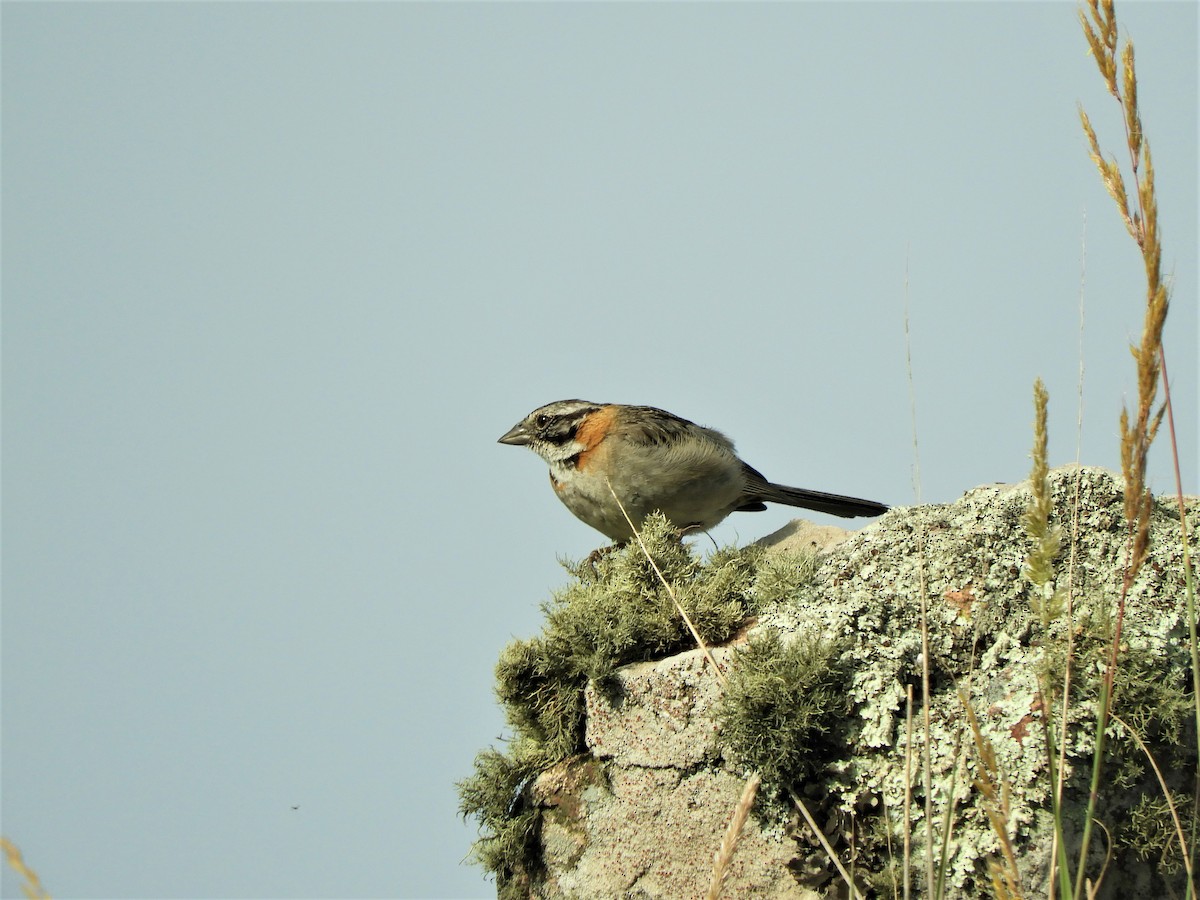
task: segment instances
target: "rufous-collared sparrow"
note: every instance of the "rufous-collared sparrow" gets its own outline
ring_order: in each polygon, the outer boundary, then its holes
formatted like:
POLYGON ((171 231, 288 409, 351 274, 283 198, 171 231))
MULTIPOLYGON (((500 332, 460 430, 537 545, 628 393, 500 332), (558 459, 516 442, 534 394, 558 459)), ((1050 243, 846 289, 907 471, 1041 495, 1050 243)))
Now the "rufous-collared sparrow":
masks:
POLYGON ((774 484, 737 456, 732 442, 721 433, 653 407, 593 403, 581 400, 563 400, 537 408, 500 438, 499 443, 527 446, 549 463, 550 481, 557 495, 574 515, 615 541, 624 542, 633 534, 614 496, 618 497, 637 527, 656 509, 682 531, 711 529, 734 511, 762 511, 768 501, 847 517, 878 516, 889 508, 884 504, 851 497, 774 484))

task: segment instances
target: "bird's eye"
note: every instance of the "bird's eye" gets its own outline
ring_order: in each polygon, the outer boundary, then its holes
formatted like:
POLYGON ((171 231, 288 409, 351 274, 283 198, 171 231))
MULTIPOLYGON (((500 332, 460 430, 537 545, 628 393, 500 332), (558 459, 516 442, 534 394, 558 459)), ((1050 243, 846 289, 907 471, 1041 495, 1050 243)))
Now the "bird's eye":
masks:
POLYGON ((545 414, 540 414, 536 416, 534 421, 536 426, 540 427, 544 427, 550 421, 550 417, 545 414))

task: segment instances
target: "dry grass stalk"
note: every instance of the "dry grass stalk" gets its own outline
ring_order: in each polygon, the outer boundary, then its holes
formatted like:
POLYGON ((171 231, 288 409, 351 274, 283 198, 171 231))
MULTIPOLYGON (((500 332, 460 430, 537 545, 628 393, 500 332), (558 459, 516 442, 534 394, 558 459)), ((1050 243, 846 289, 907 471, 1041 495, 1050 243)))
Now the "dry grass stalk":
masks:
POLYGON ((852 877, 841 862, 822 829, 818 825, 811 813, 794 788, 788 787, 788 792, 791 799, 801 813, 807 824, 838 871, 847 887, 852 900, 864 900, 863 896, 854 883, 852 877))
POLYGON ((672 601, 692 635, 723 684, 728 684, 728 679, 707 645, 699 633, 687 612, 679 602, 673 590, 649 552, 643 540, 639 531, 630 518, 623 504, 617 496, 611 484, 606 477, 606 483, 613 497, 630 527, 643 553, 668 593, 672 601))
POLYGON ((1008 823, 1011 816, 1010 795, 1007 780, 998 765, 992 745, 982 733, 974 711, 964 696, 960 696, 974 740, 980 764, 975 786, 983 798, 982 804, 990 823, 1000 842, 1003 859, 988 859, 988 868, 995 897, 999 900, 1023 900, 1024 896, 1021 886, 1015 851, 1008 833, 1008 823))
MULTIPOLYGON (((933 817, 932 766, 929 739, 931 732, 930 709, 931 704, 927 589, 924 561, 924 530, 918 532, 918 554, 923 562, 920 568, 920 613, 922 644, 921 662, 922 670, 923 725, 926 738, 923 745, 923 784, 925 797, 926 861, 926 890, 929 897, 936 896, 936 876, 933 857, 933 817)), ((921 503, 921 482, 914 379, 913 377, 908 307, 908 272, 906 259, 904 287, 905 296, 904 327, 906 355, 906 368, 910 397, 910 413, 912 421, 914 465, 913 474, 915 498, 917 504, 921 503)), ((905 893, 907 898, 909 887, 906 875, 905 893)), ((906 872, 909 848, 906 844, 906 872)))
POLYGON ((1111 833, 1108 828, 1103 822, 1098 820, 1097 824, 1103 833, 1105 840, 1105 858, 1098 876, 1094 879, 1085 879, 1086 891, 1088 900, 1096 900, 1099 894, 1108 869, 1114 857, 1114 845, 1111 833))
MULTIPOLYGON (((1035 423, 1030 480, 1031 498, 1023 518, 1024 528, 1035 543, 1023 567, 1023 575, 1041 594, 1030 602, 1046 630, 1061 616, 1063 610, 1062 595, 1069 594, 1072 575, 1068 574, 1068 588, 1064 591, 1056 582, 1055 560, 1061 550, 1062 532, 1061 527, 1049 525, 1053 504, 1048 475, 1048 394, 1040 377, 1034 384, 1035 423)), ((1049 713, 1053 703, 1053 688, 1046 675, 1039 675, 1038 703, 1043 711, 1040 721, 1046 746, 1050 780, 1054 828, 1051 862, 1051 891, 1053 895, 1055 878, 1065 898, 1072 895, 1070 873, 1066 861, 1059 856, 1064 845, 1062 827, 1062 792, 1067 728, 1069 721, 1069 689, 1072 656, 1070 627, 1068 622, 1068 646, 1062 686, 1063 703, 1060 730, 1057 735, 1049 713)), ((1074 508, 1075 530, 1078 526, 1079 483, 1076 478, 1074 508)), ((1072 567, 1075 551, 1072 545, 1072 567)))
POLYGON ((37 874, 25 863, 18 847, 5 837, 0 837, 0 847, 3 851, 10 867, 26 881, 21 887, 25 896, 31 900, 50 900, 51 896, 43 887, 37 874))
POLYGON ((1031 499, 1023 517, 1023 527, 1036 544, 1024 563, 1023 574, 1039 590, 1040 595, 1035 602, 1035 610, 1045 628, 1059 615, 1054 563, 1061 549, 1062 539, 1061 528, 1050 525, 1053 503, 1048 476, 1048 437, 1047 418, 1048 394, 1043 383, 1039 377, 1034 386, 1035 423, 1034 430, 1033 464, 1030 476, 1031 499))
POLYGON ((904 783, 905 788, 903 816, 904 830, 904 853, 903 862, 904 884, 904 899, 909 900, 911 893, 911 821, 913 749, 912 745, 913 731, 913 686, 909 683, 906 694, 906 726, 904 783))
MULTIPOLYGON (((883 822, 888 826, 884 828, 884 835, 886 851, 886 858, 890 861, 894 859, 894 849, 892 841, 892 831, 891 824, 894 813, 888 804, 886 795, 881 793, 880 798, 883 822)), ((892 895, 895 900, 900 900, 900 882, 897 875, 895 866, 889 866, 888 871, 892 885, 892 895)))
POLYGON ((921 562, 919 570, 921 653, 922 716, 924 736, 922 744, 922 767, 925 811, 926 879, 927 897, 937 897, 936 874, 933 853, 934 842, 933 819, 932 751, 931 744, 932 727, 931 720, 932 692, 931 687, 928 605, 928 591, 926 579, 924 532, 923 527, 918 534, 918 552, 921 562))
MULTIPOLYGON (((1073 491, 1070 548, 1065 596, 1065 615, 1066 637, 1065 661, 1061 691, 1061 710, 1057 728, 1057 735, 1066 736, 1070 723, 1071 688, 1073 672, 1075 627, 1073 618, 1075 575, 1079 541, 1081 476, 1076 472, 1073 491)), ((1080 270, 1077 405, 1075 463, 1079 464, 1081 458, 1085 375, 1084 350, 1085 298, 1087 249, 1085 212, 1084 219, 1084 236, 1081 242, 1081 266, 1080 270)), ((1048 898, 1055 900, 1055 870, 1057 869, 1064 899, 1071 897, 1071 877, 1064 857, 1065 850, 1060 816, 1056 819, 1051 851, 1051 873, 1048 898)), ((1051 801, 1054 806, 1061 807, 1067 766, 1067 740, 1058 740, 1057 776, 1053 778, 1051 801)), ((1049 739, 1054 733, 1048 708, 1042 722, 1044 733, 1049 739)), ((1056 761, 1052 750, 1048 759, 1052 772, 1056 761)))
MULTIPOLYGON (((759 773, 753 773, 748 780, 714 858, 714 867, 707 898, 713 900, 719 898, 729 877, 729 867, 735 853, 742 829, 753 805, 761 780, 759 773)), ((629 525, 644 555, 654 570, 697 643, 723 684, 729 683, 727 677, 696 628, 690 617, 678 600, 673 590, 649 552, 639 532, 612 486, 608 483, 609 490, 629 525)))
POLYGON ((1169 305, 1167 288, 1162 279, 1161 266, 1162 248, 1159 232, 1155 175, 1149 143, 1145 137, 1137 101, 1137 83, 1133 42, 1127 39, 1118 64, 1117 53, 1118 37, 1113 0, 1088 0, 1088 10, 1078 13, 1086 38, 1108 90, 1121 108, 1130 165, 1136 188, 1136 208, 1131 208, 1128 191, 1115 159, 1104 159, 1094 128, 1081 108, 1081 122, 1089 143, 1091 156, 1130 233, 1142 253, 1147 283, 1146 306, 1141 344, 1130 348, 1137 366, 1138 404, 1135 415, 1123 408, 1120 421, 1122 470, 1126 480, 1125 515, 1132 536, 1125 579, 1126 592, 1148 553, 1151 497, 1146 481, 1147 457, 1166 408, 1154 409, 1161 372, 1163 330, 1169 305))
POLYGON ((1101 687, 1093 761, 1092 782, 1084 825, 1074 895, 1079 898, 1084 892, 1086 863, 1104 759, 1105 731, 1110 714, 1113 688, 1127 595, 1148 553, 1152 499, 1146 480, 1148 453, 1163 418, 1165 407, 1153 410, 1165 356, 1161 340, 1168 307, 1168 292, 1161 273, 1162 250, 1159 233, 1154 167, 1138 109, 1135 57, 1132 41, 1127 40, 1118 64, 1118 33, 1113 0, 1087 0, 1087 8, 1078 13, 1086 40, 1108 90, 1121 109, 1132 177, 1136 190, 1136 209, 1130 203, 1127 188, 1114 159, 1104 160, 1092 123, 1081 109, 1081 122, 1090 146, 1090 154, 1129 231, 1141 251, 1146 275, 1146 305, 1141 343, 1130 348, 1136 364, 1139 403, 1133 416, 1123 407, 1120 419, 1121 455, 1125 486, 1125 511, 1129 540, 1123 584, 1117 607, 1111 650, 1101 687))
MULTIPOLYGON (((686 611, 679 602, 673 590, 654 561, 624 506, 609 482, 608 487, 628 523, 642 551, 667 591, 678 611, 701 649, 721 680, 722 684, 728 684, 727 676, 718 664, 686 611)), ((815 834, 829 857, 847 884, 851 897, 861 900, 861 895, 827 839, 796 792, 789 788, 790 796, 815 834)), ((752 778, 756 780, 759 776, 756 773, 752 778)))
POLYGON ((1127 723, 1114 713, 1111 717, 1125 729, 1142 751, 1154 772, 1167 805, 1174 825, 1188 879, 1189 896, 1197 897, 1193 874, 1192 857, 1172 795, 1160 768, 1142 737, 1127 723))
POLYGON ((720 845, 714 856, 714 865, 707 900, 718 900, 730 875, 730 864, 736 851, 740 835, 754 802, 761 780, 759 773, 753 773, 747 781, 724 835, 720 845))

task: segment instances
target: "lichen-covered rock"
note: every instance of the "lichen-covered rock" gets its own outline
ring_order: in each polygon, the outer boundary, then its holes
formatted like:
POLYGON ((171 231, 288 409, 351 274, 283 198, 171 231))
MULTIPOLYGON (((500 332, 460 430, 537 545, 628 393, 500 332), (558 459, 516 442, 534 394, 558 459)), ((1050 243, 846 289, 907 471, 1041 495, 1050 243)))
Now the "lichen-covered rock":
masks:
MULTIPOLYGON (((1057 579, 1065 605, 1043 619, 1035 611, 1043 599, 1020 574, 1031 543, 1021 523, 1030 498, 1028 485, 978 487, 953 504, 895 511, 828 555, 817 572, 817 589, 760 617, 759 627, 851 639, 851 690, 859 721, 844 758, 830 761, 823 784, 827 805, 848 815, 865 801, 883 808, 893 841, 903 833, 907 748, 911 742, 914 768, 929 754, 934 851, 940 860, 943 825, 950 822, 947 877, 952 896, 979 897, 987 878, 984 860, 1002 851, 979 780, 986 775, 1007 797, 1006 824, 1027 896, 1044 896, 1052 833, 1043 687, 1051 690, 1051 723, 1060 727, 1060 691, 1070 636, 1073 685, 1066 744, 1065 838, 1074 851, 1091 768, 1098 673, 1106 660, 1121 593, 1126 545, 1121 484, 1109 471, 1072 466, 1050 474, 1056 522, 1065 532, 1057 579), (931 698, 927 730, 921 705, 923 640, 927 642, 931 698), (912 738, 906 730, 907 690, 914 692, 912 738), (985 773, 977 743, 984 740, 995 764, 985 773), (929 625, 925 638, 921 628, 922 595, 929 625), (978 736, 968 725, 968 706, 978 722, 978 736)), ((1196 762, 1178 505, 1159 500, 1155 509, 1152 554, 1126 596, 1114 712, 1149 738, 1173 790, 1188 792, 1196 762)), ((1112 833, 1116 855, 1101 888, 1105 896, 1159 896, 1166 887, 1154 864, 1162 854, 1130 825, 1161 792, 1128 730, 1113 723, 1099 816, 1112 833)), ((916 864, 925 854, 925 778, 916 776, 909 816, 916 864)), ((1103 840, 1093 841, 1094 873, 1102 869, 1103 840)), ((1200 509, 1192 498, 1189 515, 1193 535, 1200 509)))
MULTIPOLYGON (((1113 855, 1100 886, 1100 897, 1167 896, 1182 884, 1178 850, 1162 789, 1131 729, 1153 753, 1189 830, 1187 797, 1196 773, 1196 740, 1177 504, 1156 501, 1150 556, 1121 603, 1126 533, 1120 480, 1104 470, 1074 467, 1051 472, 1055 524, 1063 529, 1062 551, 1054 563, 1055 582, 1037 587, 1021 574, 1032 544, 1021 521, 1030 500, 1028 485, 978 487, 953 504, 897 509, 840 544, 811 531, 799 541, 824 547, 814 574, 789 582, 786 569, 805 564, 789 556, 752 556, 754 573, 736 567, 739 600, 758 614, 754 624, 712 652, 731 679, 720 681, 700 650, 623 666, 581 688, 584 725, 574 755, 543 769, 517 806, 533 856, 501 880, 511 897, 699 897, 707 892, 713 857, 750 769, 769 773, 734 857, 725 897, 843 897, 846 885, 797 813, 796 800, 804 802, 865 895, 890 895, 905 880, 903 846, 910 843, 913 894, 925 895, 927 849, 945 872, 945 897, 975 898, 990 893, 991 867, 1010 848, 1026 897, 1046 897, 1053 833, 1048 735, 1064 762, 1063 833, 1072 870, 1078 863, 1079 827, 1089 788, 1098 690, 1119 615, 1123 631, 1102 787, 1087 873, 1096 878, 1110 845, 1113 855), (1071 693, 1064 730, 1062 689, 1069 662, 1071 693), (753 714, 729 704, 754 702, 753 714)), ((1188 500, 1190 534, 1200 531, 1200 502, 1188 500)))

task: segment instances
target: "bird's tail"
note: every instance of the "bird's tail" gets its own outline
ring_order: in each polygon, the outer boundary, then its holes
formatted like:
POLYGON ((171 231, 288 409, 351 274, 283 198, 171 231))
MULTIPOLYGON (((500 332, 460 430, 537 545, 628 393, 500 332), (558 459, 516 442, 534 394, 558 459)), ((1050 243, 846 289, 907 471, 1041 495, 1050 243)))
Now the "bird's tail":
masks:
POLYGON ((754 501, 773 502, 812 510, 847 518, 856 517, 872 517, 881 515, 889 509, 887 505, 873 501, 841 495, 769 483, 764 480, 762 484, 752 484, 747 493, 754 501))

